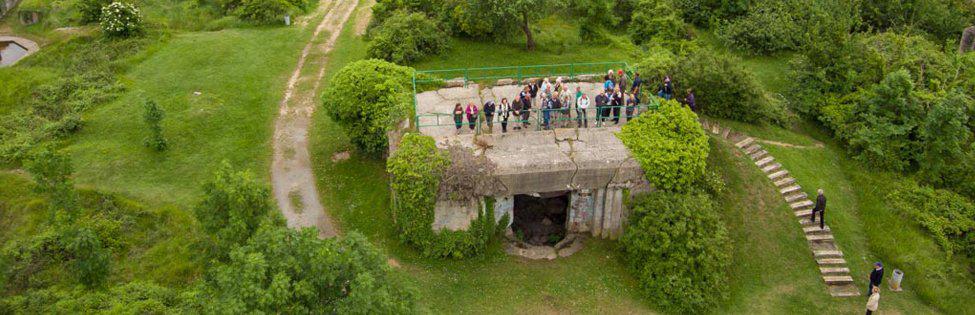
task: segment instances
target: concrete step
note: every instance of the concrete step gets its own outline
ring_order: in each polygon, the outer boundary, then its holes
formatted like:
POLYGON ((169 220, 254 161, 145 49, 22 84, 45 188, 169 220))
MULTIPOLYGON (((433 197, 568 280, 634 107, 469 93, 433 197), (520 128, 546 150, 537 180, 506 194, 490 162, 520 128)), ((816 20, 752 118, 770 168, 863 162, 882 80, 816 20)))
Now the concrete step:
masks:
POLYGON ((847 275, 843 276, 823 276, 823 278, 826 283, 831 285, 836 284, 844 284, 853 283, 853 279, 850 275, 847 275))
POLYGON ((846 284, 837 284, 828 286, 829 291, 832 297, 853 297, 860 296, 859 290, 856 285, 852 283, 846 284))
MULTIPOLYGON (((799 210, 801 211, 796 211, 794 212, 795 216, 803 219, 804 220, 809 220, 810 215, 811 217, 812 211, 810 210, 799 210)), ((817 225, 818 227, 818 222, 817 225)))
POLYGON ((816 259, 827 258, 840 258, 844 255, 841 251, 835 250, 818 250, 820 251, 815 251, 813 252, 814 256, 816 259))
POLYGON ((731 132, 731 130, 730 128, 726 128, 722 133, 722 138, 727 139, 728 139, 731 132))
POLYGON ((796 193, 794 193, 784 197, 787 203, 792 203, 807 198, 807 194, 800 192, 796 193))
POLYGON ((767 176, 769 179, 774 181, 787 176, 790 175, 788 171, 783 169, 768 175, 767 176))
POLYGON ((792 193, 797 192, 801 190, 801 187, 798 185, 795 185, 780 189, 780 193, 783 195, 788 195, 792 193))
POLYGON ((721 126, 715 123, 716 124, 712 124, 711 128, 711 132, 716 135, 720 134, 721 132, 721 126))
POLYGON ((826 276, 838 276, 849 275, 849 269, 845 267, 820 267, 821 275, 826 276))
POLYGON ((763 158, 762 159, 755 162, 755 164, 759 167, 763 167, 773 162, 774 160, 774 158, 770 156, 763 158))
POLYGON ((768 156, 768 152, 765 150, 761 150, 750 154, 750 158, 753 160, 757 160, 768 156))
POLYGON ((766 166, 762 168, 762 171, 765 173, 771 173, 779 170, 783 166, 779 163, 773 163, 771 164, 766 166))
POLYGON ((762 150, 762 147, 758 144, 752 144, 752 145, 743 149, 746 154, 751 154, 756 152, 762 150))
POLYGON ((790 204, 790 207, 794 210, 811 209, 814 205, 814 204, 811 200, 805 199, 807 200, 803 200, 793 203, 790 204))
POLYGON ((832 234, 805 234, 806 238, 808 241, 815 242, 830 241, 834 240, 834 238, 832 234))
POLYGON ((791 185, 795 183, 797 181, 793 178, 791 177, 788 177, 778 180, 774 183, 776 187, 783 187, 791 185))
POLYGON ((830 233, 831 231, 829 227, 830 226, 825 226, 825 228, 821 229, 819 228, 818 223, 817 225, 804 227, 803 230, 805 234, 823 234, 830 233))
POLYGON ((821 259, 817 259, 817 264, 822 267, 827 266, 836 267, 840 265, 845 265, 846 261, 842 258, 825 258, 821 259))
POLYGON ((735 144, 735 146, 739 148, 743 148, 753 143, 754 143, 754 139, 750 137, 746 137, 746 138, 742 140, 735 144))

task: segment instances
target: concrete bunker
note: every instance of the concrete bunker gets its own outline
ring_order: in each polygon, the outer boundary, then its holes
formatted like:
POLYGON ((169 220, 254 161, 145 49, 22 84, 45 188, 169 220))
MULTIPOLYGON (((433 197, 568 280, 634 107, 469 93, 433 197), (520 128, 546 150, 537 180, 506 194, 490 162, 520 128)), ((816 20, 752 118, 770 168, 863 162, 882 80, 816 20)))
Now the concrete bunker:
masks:
MULTIPOLYGON (((401 133, 410 130, 432 137, 441 151, 463 146, 491 163, 490 173, 482 177, 497 188, 480 194, 480 202, 462 203, 438 198, 432 228, 436 230, 466 230, 482 210, 493 213, 496 221, 508 216, 509 221, 498 223, 509 226, 507 253, 532 259, 553 259, 570 255, 580 250, 586 237, 616 239, 622 234, 628 213, 625 200, 628 196, 651 189, 639 164, 615 135, 623 124, 584 128, 569 124, 550 130, 526 129, 501 133, 496 121, 494 130, 485 129, 472 133, 457 133, 450 116, 456 103, 482 105, 489 100, 499 101, 503 98, 513 99, 529 79, 520 82, 503 78, 495 84, 483 86, 469 82, 461 85, 448 83, 448 87, 416 94, 416 117, 390 134, 390 151, 396 150, 401 133)), ((600 76, 591 74, 562 78, 570 91, 580 90, 592 97, 601 90, 600 76)), ((596 111, 590 110, 587 116, 594 122, 596 111)))
POLYGON ((32 41, 22 38, 10 36, 0 36, 0 67, 5 67, 10 66, 27 56, 39 50, 39 46, 32 41))

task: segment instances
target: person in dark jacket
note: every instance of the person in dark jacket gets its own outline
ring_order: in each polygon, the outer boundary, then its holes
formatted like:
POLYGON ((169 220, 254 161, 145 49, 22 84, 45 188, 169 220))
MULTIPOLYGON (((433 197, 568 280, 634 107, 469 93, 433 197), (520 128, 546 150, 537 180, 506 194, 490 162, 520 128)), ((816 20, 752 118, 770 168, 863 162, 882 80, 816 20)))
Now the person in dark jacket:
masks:
POLYGON ((540 83, 541 79, 531 82, 528 86, 531 99, 530 98, 529 103, 523 103, 523 106, 527 109, 531 108, 535 99, 536 99, 540 90, 540 83))
POLYGON ((501 124, 502 129, 502 133, 506 133, 507 131, 508 120, 509 120, 512 108, 507 98, 502 98, 501 102, 498 107, 498 118, 501 124))
POLYGON ((635 95, 639 95, 639 90, 644 82, 639 73, 634 73, 634 76, 632 86, 630 92, 631 93, 635 95))
POLYGON ((463 125, 464 113, 464 111, 460 103, 456 103, 455 107, 453 111, 453 116, 455 123, 456 129, 456 133, 458 133, 459 134, 463 125))
POLYGON ((871 272, 869 277, 870 283, 868 292, 872 292, 874 287, 879 287, 882 281, 884 273, 883 265, 881 262, 877 262, 874 264, 874 268, 871 272))
POLYGON ((493 120, 496 109, 496 103, 492 100, 488 100, 483 106, 482 111, 484 115, 486 123, 488 128, 493 132, 493 120))
POLYGON ((692 111, 697 112, 696 101, 693 89, 687 89, 687 94, 684 100, 687 105, 692 111))
POLYGON ((824 215, 826 204, 826 199, 823 189, 817 189, 817 196, 815 205, 812 210, 811 217, 812 223, 815 223, 815 218, 818 211, 820 218, 820 228, 824 229, 825 225, 824 220, 824 215))
POLYGON ((619 124, 621 109, 624 104, 623 95, 618 86, 613 92, 611 99, 612 112, 614 124, 619 124))
POLYGON ((596 123, 597 127, 602 126, 604 121, 608 115, 607 116, 606 110, 606 106, 609 101, 608 97, 605 91, 601 91, 599 95, 597 95, 595 99, 596 107, 596 123))
POLYGON ((626 96, 626 106, 625 110, 626 120, 627 122, 631 121, 634 117, 634 112, 638 104, 634 94, 629 94, 627 95, 626 96))
POLYGON ((666 100, 671 100, 673 97, 673 86, 671 80, 669 76, 665 77, 664 82, 661 87, 660 91, 658 92, 658 96, 665 99, 666 100))
POLYGON ((530 115, 530 111, 532 107, 532 103, 536 93, 538 89, 537 85, 534 86, 530 85, 523 90, 520 95, 521 101, 520 118, 522 121, 522 127, 526 128, 530 125, 529 121, 530 115))

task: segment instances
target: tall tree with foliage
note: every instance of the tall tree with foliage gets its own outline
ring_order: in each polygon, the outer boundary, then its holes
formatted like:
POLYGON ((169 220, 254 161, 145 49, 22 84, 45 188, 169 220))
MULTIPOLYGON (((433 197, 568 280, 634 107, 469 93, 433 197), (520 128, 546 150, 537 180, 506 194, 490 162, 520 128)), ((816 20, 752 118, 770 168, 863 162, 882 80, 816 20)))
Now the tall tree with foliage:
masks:
POLYGON ((205 230, 210 236, 218 252, 218 256, 222 256, 235 246, 244 243, 257 229, 262 222, 266 220, 271 212, 270 193, 266 187, 255 180, 250 173, 235 171, 228 162, 223 162, 215 173, 214 178, 203 186, 204 192, 204 198, 194 209, 195 215, 205 230))
POLYGON ((361 235, 353 232, 340 239, 318 239, 315 229, 293 230, 285 227, 265 224, 242 246, 232 251, 228 262, 214 267, 210 270, 202 287, 195 296, 194 307, 203 313, 221 313, 236 314, 253 312, 264 313, 303 314, 319 313, 332 314, 408 314, 417 312, 414 293, 389 276, 389 268, 383 255, 361 235))
POLYGON ((910 75, 905 69, 889 74, 881 83, 874 86, 864 97, 862 102, 857 108, 857 127, 851 136, 850 143, 860 160, 877 167, 898 171, 908 170, 918 155, 920 146, 916 135, 924 116, 924 106, 914 95, 915 87, 910 75))
POLYGON ((966 95, 956 90, 946 97, 941 99, 930 109, 920 130, 920 135, 923 142, 923 151, 920 161, 919 169, 921 176, 926 182, 939 186, 951 185, 964 180, 964 167, 966 163, 958 163, 966 158, 965 146, 971 141, 971 131, 966 127, 969 119, 966 113, 967 109, 972 107, 972 101, 966 95))

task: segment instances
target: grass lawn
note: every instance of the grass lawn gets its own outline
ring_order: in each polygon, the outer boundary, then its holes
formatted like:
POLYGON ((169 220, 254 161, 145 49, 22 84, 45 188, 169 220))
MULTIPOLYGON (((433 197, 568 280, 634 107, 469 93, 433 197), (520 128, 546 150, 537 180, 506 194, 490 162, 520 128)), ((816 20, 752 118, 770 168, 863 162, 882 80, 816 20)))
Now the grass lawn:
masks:
POLYGON ((164 202, 187 205, 218 163, 225 159, 237 167, 251 170, 258 178, 267 178, 273 120, 288 77, 310 32, 310 28, 250 28, 176 35, 157 49, 155 53, 123 77, 128 92, 112 103, 101 106, 85 115, 86 124, 67 148, 76 164, 78 184, 106 191, 123 193, 155 203, 164 202), (142 120, 144 99, 154 99, 167 113, 162 127, 170 145, 168 151, 157 153, 142 146, 147 130, 142 120))

